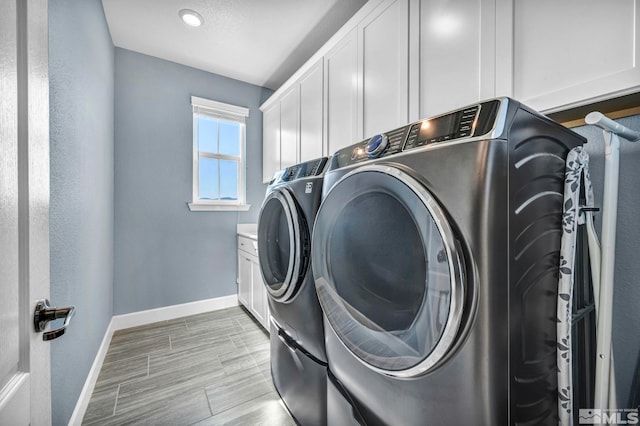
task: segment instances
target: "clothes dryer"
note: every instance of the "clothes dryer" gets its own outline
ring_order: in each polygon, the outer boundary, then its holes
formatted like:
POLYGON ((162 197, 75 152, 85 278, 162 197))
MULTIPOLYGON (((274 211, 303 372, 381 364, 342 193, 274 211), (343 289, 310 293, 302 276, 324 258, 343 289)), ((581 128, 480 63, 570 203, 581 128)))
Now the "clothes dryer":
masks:
POLYGON ((258 250, 260 267, 268 295, 271 318, 270 336, 271 342, 271 368, 274 384, 285 404, 295 419, 302 425, 326 425, 326 356, 324 346, 324 330, 321 310, 317 297, 311 271, 311 236, 314 220, 321 201, 323 176, 327 163, 327 157, 315 160, 291 166, 278 173, 269 186, 261 210, 258 223, 258 250))
POLYGON ((325 175, 323 201, 316 219, 313 235, 312 260, 315 283, 325 319, 326 346, 330 375, 329 402, 340 410, 331 413, 333 421, 343 424, 394 425, 460 425, 557 424, 556 341, 556 306, 565 161, 568 150, 585 142, 584 138, 511 99, 503 98, 484 102, 381 134, 336 152, 325 175))

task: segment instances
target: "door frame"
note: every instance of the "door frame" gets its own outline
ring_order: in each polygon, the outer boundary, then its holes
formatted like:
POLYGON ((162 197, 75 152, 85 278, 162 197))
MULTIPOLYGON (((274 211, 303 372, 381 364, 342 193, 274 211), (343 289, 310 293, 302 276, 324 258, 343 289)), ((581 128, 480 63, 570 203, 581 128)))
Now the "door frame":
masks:
MULTIPOLYGON (((50 343, 42 340, 42 334, 35 331, 33 324, 33 313, 38 300, 49 297, 50 273, 49 240, 49 186, 50 182, 49 165, 49 89, 48 66, 48 0, 3 0, 3 8, 14 3, 16 10, 16 35, 17 137, 18 216, 19 286, 19 315, 20 357, 15 375, 0 391, 0 395, 24 395, 19 403, 24 404, 28 401, 29 423, 34 426, 51 424, 51 402, 50 343)), ((19 406, 20 412, 24 412, 25 406, 19 406)), ((8 397, 4 402, 10 405, 11 401, 8 397)))

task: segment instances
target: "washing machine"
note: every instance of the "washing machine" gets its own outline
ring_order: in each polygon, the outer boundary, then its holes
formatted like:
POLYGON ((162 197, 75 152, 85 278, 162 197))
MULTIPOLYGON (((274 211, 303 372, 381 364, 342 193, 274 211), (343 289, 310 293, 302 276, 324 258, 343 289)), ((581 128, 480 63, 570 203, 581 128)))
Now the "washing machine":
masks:
POLYGON ((312 263, 317 293, 324 315, 329 376, 328 399, 332 424, 403 425, 557 425, 556 340, 556 306, 565 161, 569 149, 584 143, 585 139, 512 99, 502 98, 483 102, 386 132, 341 150, 334 155, 325 174, 322 204, 317 215, 312 240, 312 263))
POLYGON ((321 309, 316 294, 311 267, 311 236, 314 220, 321 201, 323 176, 328 161, 325 157, 289 167, 278 173, 267 189, 267 194, 261 209, 258 222, 258 248, 260 268, 267 291, 271 317, 270 331, 271 367, 273 382, 283 401, 296 421, 303 425, 326 425, 326 356, 324 346, 324 329, 321 309))

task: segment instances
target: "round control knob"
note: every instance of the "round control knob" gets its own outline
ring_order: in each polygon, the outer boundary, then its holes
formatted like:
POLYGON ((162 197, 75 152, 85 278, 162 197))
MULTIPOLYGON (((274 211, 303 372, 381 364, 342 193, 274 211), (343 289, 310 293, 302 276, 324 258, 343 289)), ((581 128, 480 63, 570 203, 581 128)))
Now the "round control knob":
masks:
POLYGON ((369 158, 375 158, 381 155, 388 145, 389 140, 387 134, 379 134, 374 136, 370 139, 368 144, 366 148, 366 153, 369 158))

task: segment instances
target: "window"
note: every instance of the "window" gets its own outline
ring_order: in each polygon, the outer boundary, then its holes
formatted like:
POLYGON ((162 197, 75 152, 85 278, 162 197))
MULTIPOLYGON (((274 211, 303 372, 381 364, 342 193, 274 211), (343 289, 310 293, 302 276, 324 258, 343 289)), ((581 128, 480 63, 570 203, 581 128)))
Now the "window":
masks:
POLYGON ((247 108, 226 104, 192 96, 193 116, 193 199, 189 206, 192 211, 215 210, 248 210, 250 206, 245 203, 245 120, 249 112, 247 108))

